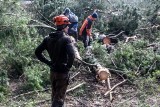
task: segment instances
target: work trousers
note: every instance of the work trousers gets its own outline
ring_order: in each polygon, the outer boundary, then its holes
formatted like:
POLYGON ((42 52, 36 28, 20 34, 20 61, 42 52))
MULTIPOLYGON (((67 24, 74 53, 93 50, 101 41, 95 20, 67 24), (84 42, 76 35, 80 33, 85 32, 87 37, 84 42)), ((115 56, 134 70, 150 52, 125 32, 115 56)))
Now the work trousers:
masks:
POLYGON ((87 35, 83 35, 83 42, 85 49, 87 46, 91 46, 91 42, 92 42, 91 38, 87 35))
POLYGON ((51 97, 52 105, 51 107, 63 107, 64 103, 65 96, 68 84, 69 84, 69 75, 68 73, 64 73, 52 72, 52 70, 50 76, 52 88, 52 93, 51 97))

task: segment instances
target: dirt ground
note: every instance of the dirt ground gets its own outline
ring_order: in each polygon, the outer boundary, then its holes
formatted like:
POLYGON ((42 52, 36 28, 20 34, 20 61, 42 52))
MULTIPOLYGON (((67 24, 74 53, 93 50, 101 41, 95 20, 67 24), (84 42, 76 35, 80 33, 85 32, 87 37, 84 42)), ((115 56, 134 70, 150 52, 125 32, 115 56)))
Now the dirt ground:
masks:
MULTIPOLYGON (((99 82, 95 79, 95 75, 94 75, 88 70, 87 72, 85 68, 83 70, 82 68, 76 71, 71 71, 71 77, 70 84, 68 88, 68 90, 69 90, 78 85, 82 85, 66 93, 65 107, 160 107, 160 93, 150 96, 141 95, 140 93, 135 86, 130 85, 126 82, 117 87, 112 91, 113 99, 111 102, 109 99, 109 95, 105 96, 104 94, 108 91, 107 84, 107 83, 103 84, 99 82)), ((10 81, 10 88, 12 92, 10 96, 9 95, 9 100, 4 103, 0 105, 3 107, 50 107, 51 103, 50 98, 51 93, 50 89, 50 85, 47 89, 35 92, 36 91, 27 92, 29 93, 21 93, 25 90, 21 90, 20 88, 23 84, 23 82, 19 79, 15 80, 10 81)), ((124 80, 120 77, 120 76, 112 74, 111 81, 111 87, 120 82, 124 80)))

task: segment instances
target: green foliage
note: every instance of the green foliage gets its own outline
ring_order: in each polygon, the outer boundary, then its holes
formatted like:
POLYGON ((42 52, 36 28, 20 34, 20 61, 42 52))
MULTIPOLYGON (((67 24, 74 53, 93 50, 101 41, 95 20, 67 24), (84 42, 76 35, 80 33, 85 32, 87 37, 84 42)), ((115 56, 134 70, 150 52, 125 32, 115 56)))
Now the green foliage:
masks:
POLYGON ((8 89, 9 81, 8 83, 8 78, 7 74, 5 70, 0 69, 1 70, 0 73, 0 102, 4 100, 6 95, 8 95, 9 90, 8 89))
POLYGON ((46 19, 48 19, 50 21, 52 21, 52 19, 54 16, 62 14, 64 9, 66 8, 64 7, 68 7, 72 5, 71 4, 74 2, 72 1, 70 1, 66 0, 68 1, 61 0, 63 1, 59 0, 57 2, 53 1, 43 2, 41 2, 45 0, 34 0, 36 1, 32 4, 37 8, 33 9, 33 13, 34 11, 37 12, 37 11, 39 12, 35 15, 37 15, 36 17, 40 19, 38 20, 42 20, 49 24, 47 20, 46 19))
MULTIPOLYGON (((153 74, 153 78, 157 79, 158 80, 160 79, 160 70, 156 70, 153 74)), ((159 90, 160 92, 160 88, 159 86, 159 90)), ((158 81, 157 81, 157 82, 158 82, 158 81)))
POLYGON ((20 38, 16 39, 16 43, 14 42, 13 42, 11 47, 4 47, 7 49, 5 53, 6 53, 5 58, 4 56, 4 61, 6 65, 5 68, 6 69, 8 70, 8 75, 13 76, 11 77, 17 78, 23 74, 23 70, 25 66, 28 66, 32 64, 32 58, 34 58, 34 53, 35 43, 36 45, 39 39, 38 38, 34 38, 34 40, 32 37, 28 36, 26 37, 18 37, 20 38), (12 48, 12 49, 9 48, 13 47, 12 48))
MULTIPOLYGON (((52 19, 54 16, 58 15, 63 14, 64 9, 67 7, 69 7, 73 13, 74 12, 79 18, 79 27, 80 27, 87 16, 91 15, 94 11, 95 9, 101 11, 105 10, 107 6, 107 2, 104 0, 92 0, 94 1, 83 0, 83 3, 82 1, 72 0, 65 0, 59 1, 61 0, 55 1, 50 0, 48 1, 41 0, 37 0, 32 4, 37 8, 32 10, 34 11, 32 12, 36 13, 36 18, 43 21, 44 22, 52 26, 53 26, 52 19)), ((102 13, 100 13, 98 12, 99 17, 98 18, 99 23, 96 22, 95 25, 95 27, 100 29, 101 30, 107 29, 107 23, 104 22, 105 19, 103 11, 102 13)), ((50 32, 49 30, 45 30, 46 32, 50 32)), ((45 32, 40 32, 43 33, 45 32)))
POLYGON ((25 68, 24 73, 26 77, 26 81, 24 85, 24 89, 29 90, 38 90, 43 88, 43 86, 47 86, 49 82, 49 69, 48 69, 44 66, 43 66, 40 64, 35 64, 37 65, 33 65, 26 67, 25 68))
POLYGON ((149 43, 149 41, 148 40, 144 40, 140 39, 141 40, 137 40, 131 43, 132 46, 136 49, 142 49, 146 48, 146 47, 149 43))
POLYGON ((137 75, 148 76, 151 74, 152 75, 155 71, 159 69, 159 62, 160 64, 159 58, 160 56, 155 54, 152 49, 148 48, 145 48, 148 42, 148 41, 147 41, 140 40, 136 41, 129 43, 126 44, 120 43, 117 45, 115 50, 113 53, 109 54, 101 47, 97 45, 94 45, 94 47, 93 52, 95 56, 101 64, 107 67, 109 67, 117 69, 117 68, 123 71, 123 73, 127 74, 130 79, 134 79, 137 78, 137 75))
MULTIPOLYGON (((117 49, 113 54, 114 59, 115 63, 116 66, 121 69, 126 70, 133 72, 140 72, 140 74, 146 74, 146 73, 157 69, 154 64, 155 64, 155 53, 154 55, 153 50, 144 48, 140 48, 140 46, 138 50, 138 47, 134 47, 134 45, 130 44, 125 45, 121 44, 119 48, 117 48, 117 49)), ((135 44, 139 44, 139 41, 135 42, 137 43, 133 43, 135 44)))
POLYGON ((5 87, 0 86, 0 102, 4 101, 6 97, 6 94, 5 96, 4 91, 8 90, 4 88, 5 87))
POLYGON ((160 92, 159 88, 160 90, 160 88, 157 84, 158 80, 151 76, 147 76, 149 77, 141 77, 137 78, 134 80, 134 84, 136 84, 136 85, 141 92, 142 96, 143 94, 147 95, 151 95, 154 94, 158 92, 160 92))
POLYGON ((149 6, 146 11, 147 11, 146 16, 149 16, 147 18, 150 23, 154 25, 159 23, 156 22, 158 22, 157 18, 158 20, 158 14, 160 7, 160 3, 159 5, 160 2, 158 1, 150 1, 148 5, 149 5, 149 6), (153 9, 153 7, 154 7, 154 8, 153 9))
POLYGON ((24 12, 20 6, 20 4, 16 1, 11 1, 5 0, 7 1, 2 1, 0 4, 1 5, 0 8, 1 12, 0 10, 1 17, 2 15, 0 22, 1 27, 0 28, 0 33, 1 37, 0 38, 5 38, 9 36, 13 38, 13 37, 17 38, 15 37, 22 35, 26 35, 26 28, 30 18, 28 16, 26 12, 24 12))
MULTIPOLYGON (((66 7, 70 7, 71 6, 72 8, 73 3, 75 3, 74 1, 70 0, 55 0, 57 1, 53 0, 55 1, 51 0, 34 0, 34 2, 32 4, 34 8, 33 8, 31 12, 34 13, 34 18, 39 21, 44 23, 50 26, 54 26, 53 21, 52 22, 53 17, 54 17, 63 13, 63 12, 66 7)), ((38 27, 38 33, 42 35, 48 35, 51 31, 52 33, 52 29, 47 29, 43 27, 38 27)))
POLYGON ((73 93, 73 96, 77 97, 78 96, 82 96, 87 92, 85 91, 87 87, 85 86, 87 85, 84 85, 80 87, 77 91, 73 93))
POLYGON ((78 0, 78 5, 73 6, 75 10, 74 12, 79 16, 79 27, 80 27, 85 19, 86 18, 90 15, 96 10, 97 14, 98 12, 98 17, 94 24, 93 28, 96 28, 101 31, 105 31, 109 28, 108 27, 106 19, 106 15, 105 11, 107 10, 108 2, 105 0, 95 0, 91 1, 87 0, 83 0, 83 2, 79 1, 78 0))
POLYGON ((98 61, 102 63, 105 62, 106 58, 107 60, 107 55, 108 55, 106 50, 102 47, 101 46, 101 45, 95 42, 93 45, 93 52, 94 56, 98 59, 98 61))
POLYGON ((138 26, 139 15, 138 14, 136 8, 133 8, 133 9, 126 6, 127 7, 123 8, 122 7, 123 11, 119 13, 114 13, 112 18, 108 23, 109 30, 107 31, 112 32, 116 32, 125 31, 125 34, 130 35, 128 34, 133 34, 135 30, 138 26))
MULTIPOLYGON (((124 30, 126 34, 130 35, 134 34, 138 26, 141 27, 151 26, 159 23, 159 16, 156 14, 159 10, 159 1, 153 0, 148 0, 144 2, 141 2, 139 7, 131 6, 125 4, 120 1, 112 0, 111 4, 105 0, 83 0, 83 2, 80 0, 35 0, 31 8, 35 9, 28 11, 34 13, 32 16, 23 9, 22 9, 18 0, 4 0, 0 2, 0 13, 1 17, 0 22, 0 63, 0 101, 4 100, 9 93, 8 87, 9 83, 9 79, 15 78, 20 79, 19 77, 23 75, 24 85, 23 83, 25 91, 32 90, 38 90, 43 88, 50 84, 49 75, 50 71, 49 68, 35 59, 34 51, 36 47, 42 39, 42 36, 39 36, 37 30, 34 28, 30 28, 28 24, 32 24, 31 18, 35 18, 37 20, 50 25, 53 26, 52 19, 56 15, 62 14, 64 8, 69 7, 79 18, 79 27, 80 27, 85 18, 89 15, 96 9, 99 16, 97 21, 95 21, 93 28, 102 31, 100 32, 116 33, 122 30, 124 30)), ((109 67, 120 70, 128 76, 138 87, 141 91, 145 90, 140 97, 144 98, 146 93, 151 94, 155 92, 159 92, 160 88, 157 84, 160 78, 160 56, 158 51, 154 53, 151 48, 146 48, 147 44, 154 42, 159 42, 160 38, 160 32, 154 29, 154 31, 150 30, 146 33, 140 32, 141 36, 144 40, 140 38, 139 40, 130 43, 124 44, 120 42, 115 47, 115 51, 109 55, 105 50, 105 49, 95 42, 93 44, 93 52, 98 61, 104 66, 109 67)), ((82 42, 78 42, 77 46, 80 52, 82 57, 85 51, 82 42)), ((80 90, 73 95, 77 96, 85 95, 84 89, 86 88, 85 86, 80 88, 80 90)), ((44 30, 40 27, 40 34, 44 35, 44 30)), ((47 34, 51 32, 49 31, 51 30, 45 29, 47 34)), ((90 61, 94 63, 94 60, 90 61)))
POLYGON ((82 55, 83 57, 84 51, 84 47, 82 42, 78 41, 77 43, 77 47, 81 57, 82 55))
MULTIPOLYGON (((1 49, 0 53, 1 53, 0 57, 1 71, 5 71, 5 75, 4 76, 0 74, 0 82, 4 84, 1 84, 1 89, 4 89, 0 91, 4 93, 7 91, 8 87, 8 78, 16 78, 18 79, 21 75, 25 75, 23 76, 26 77, 34 78, 34 75, 30 76, 30 74, 28 77, 27 73, 24 73, 28 66, 29 71, 31 68, 30 66, 34 65, 35 61, 34 59, 35 57, 34 52, 35 48, 39 42, 40 41, 42 40, 42 37, 39 37, 35 28, 31 28, 27 26, 30 22, 31 16, 29 16, 27 12, 21 8, 19 2, 15 1, 5 0, 6 1, 1 1, 0 6, 1 4, 1 12, 0 10, 1 17, 0 24, 2 25, 0 28, 0 36, 1 34, 0 41, 0 45, 1 49)), ((30 79, 30 82, 33 82, 33 84, 31 83, 27 83, 33 85, 33 87, 29 89, 35 89, 43 87, 41 85, 43 84, 37 83, 41 80, 42 82, 41 78, 43 78, 44 82, 47 82, 48 80, 49 79, 43 76, 39 77, 37 76, 35 80, 30 79), (35 87, 37 88, 32 88, 35 87)), ((47 74, 47 73, 45 75, 49 76, 47 74)), ((1 73, 4 74, 4 72, 1 73)))
POLYGON ((26 90, 31 90, 42 89, 42 87, 48 85, 49 81, 49 77, 48 73, 42 73, 42 69, 43 70, 46 68, 43 66, 38 64, 34 66, 34 65, 36 61, 34 59, 35 57, 34 52, 36 45, 42 38, 37 37, 33 38, 28 36, 29 37, 19 38, 19 39, 16 44, 13 45, 13 50, 7 51, 7 54, 4 60, 6 65, 8 65, 4 68, 7 69, 9 77, 10 76, 12 76, 12 78, 18 78, 23 74, 26 78, 26 84, 25 82, 24 86, 26 90))
POLYGON ((1 86, 8 86, 9 82, 8 84, 7 73, 6 71, 1 69, 0 76, 0 82, 1 86))
POLYGON ((14 54, 13 51, 14 45, 20 36, 28 34, 27 33, 26 26, 28 23, 30 18, 27 15, 22 9, 20 6, 19 2, 17 2, 17 0, 12 1, 10 0, 2 0, 4 1, 0 1, 0 13, 1 17, 0 22, 1 27, 0 28, 0 39, 1 53, 0 58, 1 70, 0 74, 1 88, 0 93, 1 91, 1 98, 2 96, 2 95, 6 95, 7 92, 8 94, 8 76, 12 76, 8 74, 13 68, 16 69, 21 69, 21 65, 16 63, 16 59, 13 61, 13 57, 10 57, 14 54), (13 62, 14 64, 9 64, 13 62), (10 60, 6 60, 9 58, 10 60), (13 65, 12 67, 10 66, 13 65), (10 68, 12 69, 7 69, 10 68), (10 63, 9 61, 11 61, 10 63))

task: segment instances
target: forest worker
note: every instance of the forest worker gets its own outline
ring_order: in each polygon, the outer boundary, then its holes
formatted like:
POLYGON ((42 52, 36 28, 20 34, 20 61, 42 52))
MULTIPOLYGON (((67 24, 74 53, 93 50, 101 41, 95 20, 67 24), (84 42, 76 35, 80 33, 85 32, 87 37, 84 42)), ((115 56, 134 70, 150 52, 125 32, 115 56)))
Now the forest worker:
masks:
POLYGON ((91 45, 92 37, 91 33, 93 21, 95 21, 96 20, 98 16, 96 12, 93 12, 93 14, 87 17, 83 23, 80 29, 79 34, 83 39, 83 42, 85 49, 86 47, 91 45))
POLYGON ((56 32, 51 33, 43 39, 42 43, 36 48, 35 53, 35 54, 40 61, 48 65, 51 69, 50 76, 52 88, 52 106, 50 107, 63 107, 65 96, 69 80, 69 75, 68 73, 70 69, 72 66, 75 56, 74 51, 74 47, 70 38, 71 37, 67 35, 68 29, 68 25, 70 24, 69 20, 66 16, 62 15, 60 15, 55 17, 54 16, 53 20, 57 28, 56 32), (47 50, 48 54, 49 54, 50 60, 46 59, 44 55, 42 54, 44 50, 47 50))
POLYGON ((77 29, 78 25, 78 16, 77 16, 68 8, 65 9, 63 14, 68 17, 71 24, 70 23, 68 33, 69 35, 74 37, 77 42, 78 38, 78 33, 77 29))

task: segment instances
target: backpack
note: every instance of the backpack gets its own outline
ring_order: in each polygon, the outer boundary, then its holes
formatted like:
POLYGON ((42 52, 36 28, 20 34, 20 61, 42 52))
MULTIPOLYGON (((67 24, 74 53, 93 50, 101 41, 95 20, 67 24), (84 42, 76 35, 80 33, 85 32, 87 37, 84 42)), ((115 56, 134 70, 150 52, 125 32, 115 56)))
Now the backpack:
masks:
POLYGON ((74 22, 78 22, 78 18, 74 13, 70 13, 69 16, 69 20, 71 23, 74 22))

